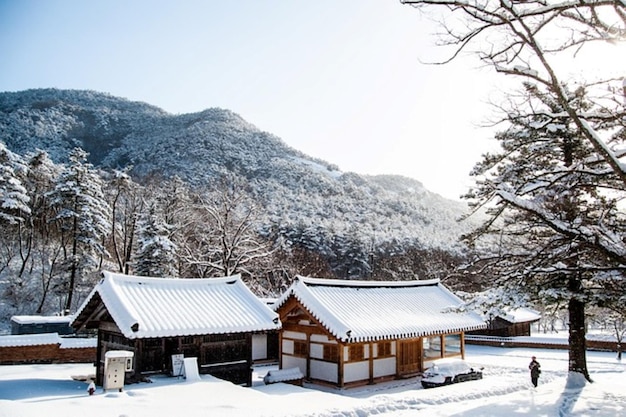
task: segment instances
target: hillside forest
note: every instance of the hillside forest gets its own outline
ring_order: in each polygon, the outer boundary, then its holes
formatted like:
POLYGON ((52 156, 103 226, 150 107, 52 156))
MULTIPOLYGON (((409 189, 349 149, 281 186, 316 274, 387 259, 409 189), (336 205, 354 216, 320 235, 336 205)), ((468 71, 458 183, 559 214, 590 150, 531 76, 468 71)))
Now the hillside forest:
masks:
POLYGON ((4 319, 14 314, 56 314, 73 312, 98 280, 102 269, 134 275, 197 278, 239 274, 258 296, 275 297, 285 290, 296 275, 352 279, 398 280, 439 278, 460 288, 469 289, 472 283, 459 278, 455 270, 469 255, 458 237, 471 226, 460 219, 466 214, 465 206, 428 192, 417 181, 393 176, 368 177, 342 172, 323 161, 313 160, 286 147, 280 140, 249 125, 232 112, 216 109, 194 115, 170 116, 145 105, 92 92, 47 90, 0 94, 2 139, 0 146, 1 228, 0 276, 4 319), (147 108, 146 121, 136 115, 147 108), (183 129, 174 135, 172 125, 183 129), (182 138, 187 128, 193 132, 182 138))

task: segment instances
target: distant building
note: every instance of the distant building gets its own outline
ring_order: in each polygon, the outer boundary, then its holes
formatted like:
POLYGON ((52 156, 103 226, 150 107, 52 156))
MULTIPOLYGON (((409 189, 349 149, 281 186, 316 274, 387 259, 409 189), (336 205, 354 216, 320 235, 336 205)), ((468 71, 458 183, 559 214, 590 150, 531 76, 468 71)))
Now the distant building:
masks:
POLYGON ((274 305, 282 322, 280 353, 280 365, 282 369, 299 368, 306 379, 340 387, 372 383, 383 380, 415 375, 423 371, 430 361, 445 357, 464 357, 464 332, 486 327, 484 322, 478 314, 454 312, 454 308, 463 302, 436 280, 391 282, 338 280, 297 277, 292 285, 274 305))
POLYGON ((221 278, 197 279, 181 279, 128 276, 104 271, 102 280, 97 284, 76 314, 72 325, 76 330, 98 329, 97 367, 96 384, 101 385, 103 378, 105 353, 111 350, 125 350, 134 352, 134 368, 129 378, 139 379, 154 373, 181 374, 180 369, 175 369, 176 358, 196 357, 200 373, 213 375, 237 384, 251 385, 253 359, 261 359, 268 354, 267 336, 277 332, 281 326, 277 314, 251 292, 238 275, 221 278))
POLYGON ((516 309, 506 309, 504 314, 498 316, 488 321, 486 329, 470 332, 474 335, 480 335, 506 337, 531 336, 531 324, 538 322, 541 318, 540 312, 527 308, 518 308, 516 309))
POLYGON ((60 335, 68 335, 73 333, 74 331, 70 324, 73 318, 70 316, 52 316, 30 315, 17 315, 11 317, 11 334, 14 335, 35 334, 48 333, 56 333, 60 335))

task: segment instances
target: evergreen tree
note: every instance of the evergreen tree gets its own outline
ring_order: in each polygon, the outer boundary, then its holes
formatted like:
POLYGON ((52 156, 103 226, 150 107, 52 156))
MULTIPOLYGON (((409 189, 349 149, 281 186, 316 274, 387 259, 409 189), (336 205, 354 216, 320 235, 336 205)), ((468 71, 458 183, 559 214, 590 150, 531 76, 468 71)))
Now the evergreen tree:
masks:
MULTIPOLYGON (((478 238, 487 243, 484 249, 492 251, 482 257, 480 264, 482 269, 486 267, 493 279, 490 284, 501 292, 500 304, 517 299, 527 299, 547 305, 567 305, 569 315, 570 371, 581 373, 589 380, 586 360, 585 309, 595 305, 618 305, 622 293, 626 260, 626 245, 622 238, 626 232, 626 216, 617 206, 623 196, 620 178, 585 140, 557 101, 533 84, 526 84, 527 108, 534 109, 530 114, 512 110, 509 115, 510 128, 496 136, 502 146, 502 152, 485 155, 472 174, 478 178, 477 185, 467 197, 476 205, 487 205, 491 217, 483 227, 467 237, 469 242, 476 244, 478 238), (524 297, 515 297, 520 292, 524 297)), ((613 130, 614 126, 601 112, 594 117, 593 104, 586 99, 584 88, 569 94, 570 106, 586 116, 596 131, 613 130)))
POLYGON ((30 199, 22 181, 25 177, 27 173, 27 169, 21 157, 8 150, 4 144, 0 141, 0 223, 7 225, 16 225, 25 221, 25 216, 29 215, 31 211, 29 205, 30 199))
POLYGON ((176 276, 177 272, 176 263, 176 247, 169 238, 170 228, 165 222, 160 219, 156 212, 155 204, 151 204, 146 214, 142 215, 138 223, 137 236, 138 249, 133 261, 134 269, 134 273, 141 276, 162 277, 171 277, 176 276))
POLYGON ((78 281, 99 268, 101 257, 107 254, 103 243, 112 226, 109 221, 110 215, 110 209, 104 197, 102 179, 87 161, 87 153, 79 148, 75 148, 69 156, 69 162, 55 182, 55 188, 48 194, 55 213, 52 220, 58 224, 62 234, 63 249, 67 279, 61 291, 66 294, 65 311, 70 312, 74 299, 74 294, 78 281))
POLYGON ((477 179, 476 190, 468 195, 476 204, 488 207, 491 217, 473 237, 491 234, 492 257, 481 260, 497 278, 496 284, 542 300, 567 300, 569 313, 569 370, 574 382, 580 373, 589 381, 585 353, 585 306, 599 301, 613 303, 617 294, 624 290, 624 266, 626 262, 625 219, 617 204, 626 191, 626 165, 620 160, 623 156, 622 145, 626 139, 624 125, 623 68, 616 64, 615 56, 607 56, 605 62, 593 62, 598 71, 593 74, 575 66, 586 60, 576 57, 601 43, 621 42, 626 32, 626 3, 616 0, 579 2, 526 0, 489 1, 471 0, 401 0, 421 9, 435 9, 447 14, 441 18, 441 44, 452 48, 449 61, 469 50, 497 73, 522 80, 527 84, 521 102, 513 91, 504 98, 507 125, 512 126, 497 136, 504 151, 484 156, 473 172, 477 179))

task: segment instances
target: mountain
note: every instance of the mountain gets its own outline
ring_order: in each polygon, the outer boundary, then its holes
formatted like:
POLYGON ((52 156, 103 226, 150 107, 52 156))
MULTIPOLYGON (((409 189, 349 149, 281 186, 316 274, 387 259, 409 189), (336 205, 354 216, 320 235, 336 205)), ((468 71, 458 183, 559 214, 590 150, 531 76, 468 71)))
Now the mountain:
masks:
POLYGON ((473 225, 457 221, 468 209, 463 203, 446 199, 425 189, 420 182, 404 177, 390 175, 367 176, 341 171, 334 165, 308 156, 288 146, 279 137, 260 130, 229 110, 213 108, 196 113, 175 115, 145 103, 136 102, 93 91, 37 89, 18 92, 0 93, 0 138, 10 150, 23 155, 38 148, 46 150, 54 161, 64 163, 71 149, 78 146, 90 153, 89 162, 102 169, 116 169, 132 166, 131 174, 139 181, 149 175, 178 176, 194 187, 200 187, 230 171, 248 180, 256 199, 263 205, 267 224, 282 230, 286 236, 319 233, 321 238, 329 241, 335 236, 358 240, 364 245, 380 244, 459 251, 458 237, 473 225))

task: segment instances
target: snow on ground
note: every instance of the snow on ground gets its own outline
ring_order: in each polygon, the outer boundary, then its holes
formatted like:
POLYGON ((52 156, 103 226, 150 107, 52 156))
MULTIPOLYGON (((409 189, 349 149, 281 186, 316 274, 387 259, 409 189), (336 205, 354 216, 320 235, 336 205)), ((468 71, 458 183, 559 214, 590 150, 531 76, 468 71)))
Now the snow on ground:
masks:
POLYGON ((418 377, 343 390, 309 384, 299 387, 281 383, 264 386, 262 378, 270 367, 257 368, 253 387, 245 388, 205 375, 199 382, 187 382, 182 378, 160 376, 153 378, 153 382, 127 385, 122 392, 114 391, 103 392, 100 387, 94 396, 87 395, 87 383, 73 380, 72 376, 88 375, 95 371, 91 364, 26 365, 0 366, 0 417, 70 417, 74 416, 107 417, 168 417, 182 415, 186 417, 213 416, 254 417, 258 416, 359 417, 374 415, 383 417, 440 416, 474 417, 483 416, 568 416, 610 417, 626 415, 625 363, 618 361, 614 352, 588 352, 588 364, 594 383, 580 388, 566 388, 567 351, 512 348, 498 348, 467 345, 466 360, 472 365, 484 368, 484 379, 426 390, 421 388, 418 377), (527 366, 532 355, 536 355, 542 366, 540 384, 536 389, 531 387, 527 366))

